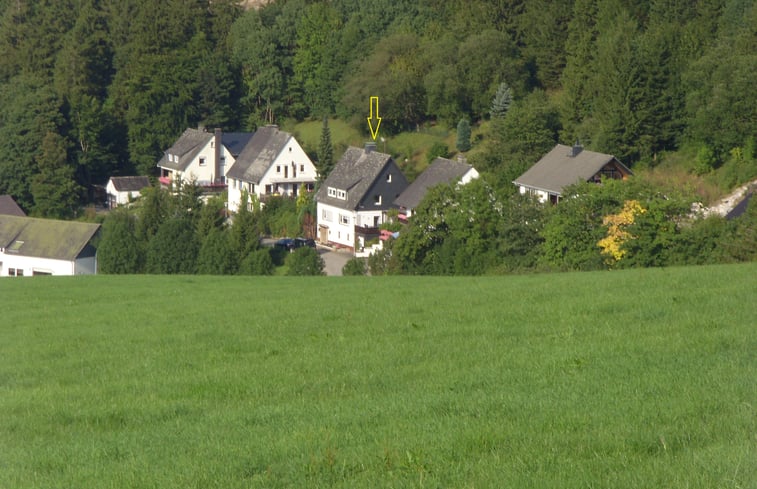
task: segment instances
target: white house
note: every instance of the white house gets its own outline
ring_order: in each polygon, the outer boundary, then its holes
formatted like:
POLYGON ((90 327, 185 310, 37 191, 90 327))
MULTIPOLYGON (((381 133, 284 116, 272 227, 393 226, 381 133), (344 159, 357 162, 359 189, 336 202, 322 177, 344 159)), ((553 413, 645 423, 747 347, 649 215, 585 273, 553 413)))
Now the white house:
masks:
POLYGON ((359 251, 372 239, 380 237, 379 226, 388 220, 387 212, 393 208, 393 202, 408 186, 407 180, 394 160, 387 154, 377 152, 375 143, 368 143, 365 148, 350 147, 339 160, 316 194, 317 209, 318 239, 323 243, 359 251))
POLYGON ((149 178, 145 176, 123 176, 121 177, 111 177, 106 186, 107 203, 108 207, 112 209, 120 205, 125 205, 140 196, 143 189, 150 186, 149 178))
POLYGON ((537 196, 541 202, 549 202, 556 204, 561 197, 565 187, 581 182, 591 182, 600 183, 602 178, 619 179, 625 179, 632 174, 631 170, 624 165, 614 156, 586 150, 577 143, 572 146, 558 144, 535 164, 513 182, 518 187, 521 194, 529 194, 537 196))
POLYGON ((172 146, 165 151, 163 156, 156 165, 160 168, 160 183, 165 187, 181 185, 181 183, 194 182, 209 191, 222 190, 226 188, 225 176, 227 171, 250 139, 253 133, 225 133, 220 129, 216 128, 212 134, 202 129, 187 128, 184 132, 172 146))
POLYGON ((34 218, 5 215, 0 215, 0 277, 15 277, 39 275, 68 275, 95 274, 97 270, 96 250, 90 243, 100 228, 100 224, 34 218))
POLYGON ((400 209, 399 214, 400 219, 410 218, 414 210, 421 202, 430 188, 440 184, 455 184, 464 185, 479 177, 478 171, 471 165, 466 162, 464 158, 460 157, 455 161, 439 157, 433 160, 431 165, 410 184, 393 203, 400 209))
POLYGON ((241 204, 243 191, 263 202, 268 195, 284 195, 294 197, 303 185, 308 192, 314 189, 317 173, 315 166, 295 138, 290 134, 281 130, 275 125, 260 127, 253 135, 227 172, 228 196, 228 208, 235 213, 241 204))

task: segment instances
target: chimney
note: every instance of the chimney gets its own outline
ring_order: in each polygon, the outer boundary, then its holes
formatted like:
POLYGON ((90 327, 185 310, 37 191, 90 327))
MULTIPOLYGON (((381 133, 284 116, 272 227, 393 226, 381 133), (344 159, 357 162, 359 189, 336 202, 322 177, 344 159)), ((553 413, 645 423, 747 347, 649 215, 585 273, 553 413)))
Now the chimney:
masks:
POLYGON ((364 152, 367 154, 369 154, 377 150, 377 143, 375 142, 366 142, 364 152))
POLYGON ((571 149, 571 151, 568 156, 571 157, 576 157, 583 150, 583 146, 580 144, 578 140, 576 140, 576 141, 571 149))
POLYGON ((222 128, 215 128, 214 131, 214 182, 222 182, 223 175, 221 169, 222 143, 222 128))

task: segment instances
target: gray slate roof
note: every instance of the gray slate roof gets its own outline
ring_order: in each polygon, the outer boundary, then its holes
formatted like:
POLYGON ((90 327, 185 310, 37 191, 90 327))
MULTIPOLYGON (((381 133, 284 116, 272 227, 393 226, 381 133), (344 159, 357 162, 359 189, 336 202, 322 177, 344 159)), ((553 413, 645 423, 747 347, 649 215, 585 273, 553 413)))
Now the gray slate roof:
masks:
POLYGON ((614 161, 621 168, 629 174, 633 173, 613 156, 606 154, 585 150, 581 150, 576 156, 571 156, 574 147, 558 144, 553 149, 513 182, 517 185, 539 190, 547 191, 556 194, 561 194, 563 189, 570 185, 589 180, 607 164, 614 161))
POLYGON ((473 168, 472 165, 439 157, 437 157, 427 169, 416 178, 414 182, 407 187, 394 202, 395 205, 410 209, 417 207, 430 188, 439 184, 446 183, 454 183, 458 181, 469 171, 473 168))
POLYGON ((22 217, 26 216, 25 212, 19 207, 13 198, 9 195, 0 195, 0 215, 8 215, 22 217))
POLYGON ((133 192, 140 191, 145 188, 150 186, 149 178, 145 176, 123 176, 121 177, 111 177, 110 179, 115 189, 120 192, 133 192))
POLYGON ((73 261, 82 252, 99 229, 101 225, 97 224, 79 222, 0 215, 0 247, 5 248, 6 254, 15 253, 19 255, 73 261))
POLYGON ((222 143, 235 158, 240 154, 252 137, 254 133, 246 132, 233 132, 229 133, 222 133, 222 143))
POLYGON ((280 130, 275 126, 266 126, 256 130, 227 173, 227 177, 258 184, 262 178, 278 156, 284 149, 292 135, 280 130))
POLYGON ((164 152, 165 153, 156 166, 179 171, 184 171, 203 147, 214 137, 213 133, 208 132, 192 128, 188 128, 184 132, 172 146, 164 152), (179 157, 179 162, 169 160, 169 155, 175 155, 179 157))
POLYGON ((374 150, 367 153, 363 148, 349 147, 334 167, 324 183, 320 187, 316 195, 316 201, 344 209, 356 210, 367 192, 385 167, 391 161, 391 156, 374 150), (344 200, 328 196, 328 187, 347 191, 347 199, 344 200))

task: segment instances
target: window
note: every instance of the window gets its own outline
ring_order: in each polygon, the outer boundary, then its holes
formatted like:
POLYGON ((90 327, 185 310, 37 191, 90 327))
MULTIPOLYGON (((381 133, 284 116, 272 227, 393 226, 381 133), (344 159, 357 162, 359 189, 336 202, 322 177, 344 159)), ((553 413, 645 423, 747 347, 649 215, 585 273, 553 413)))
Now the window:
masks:
POLYGON ((14 268, 9 268, 8 271, 8 276, 16 276, 16 269, 14 268))
POLYGON ((210 148, 213 149, 214 147, 214 142, 216 141, 212 140, 211 140, 210 144, 210 148))
POLYGON ((305 170, 304 164, 301 164, 300 167, 300 172, 304 172, 305 170))
POLYGON ((281 171, 281 169, 280 165, 277 165, 276 170, 277 173, 280 173, 281 171))
POLYGON ((328 196, 331 197, 336 197, 336 189, 332 187, 328 187, 328 196))
POLYGON ((339 215, 340 223, 340 224, 345 225, 349 225, 350 221, 349 215, 341 214, 339 215))
POLYGON ((374 195, 373 199, 374 201, 374 205, 381 205, 382 201, 382 196, 380 195, 374 195))
POLYGON ((386 176, 386 181, 387 183, 391 183, 392 181, 392 174, 390 173, 389 172, 386 176))
POLYGON ((16 276, 20 277, 25 275, 23 269, 16 269, 16 276))
POLYGON ((204 157, 200 157, 199 160, 199 166, 205 166, 206 164, 206 158, 204 157))
POLYGON ((337 198, 341 199, 342 200, 346 200, 346 192, 342 190, 339 190, 337 193, 337 198))
POLYGON ((331 222, 332 220, 332 214, 330 210, 324 209, 322 211, 322 220, 324 221, 331 222))

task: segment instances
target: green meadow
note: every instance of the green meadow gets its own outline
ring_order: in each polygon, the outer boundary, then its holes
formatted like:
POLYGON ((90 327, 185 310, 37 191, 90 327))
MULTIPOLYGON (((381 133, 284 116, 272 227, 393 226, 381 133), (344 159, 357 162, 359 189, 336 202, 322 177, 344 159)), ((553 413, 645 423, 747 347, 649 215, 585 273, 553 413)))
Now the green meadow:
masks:
POLYGON ((265 277, 139 276, 47 277, 0 279, 0 488, 545 488, 755 488, 757 481, 757 264, 708 267, 468 278, 394 277, 265 277))

